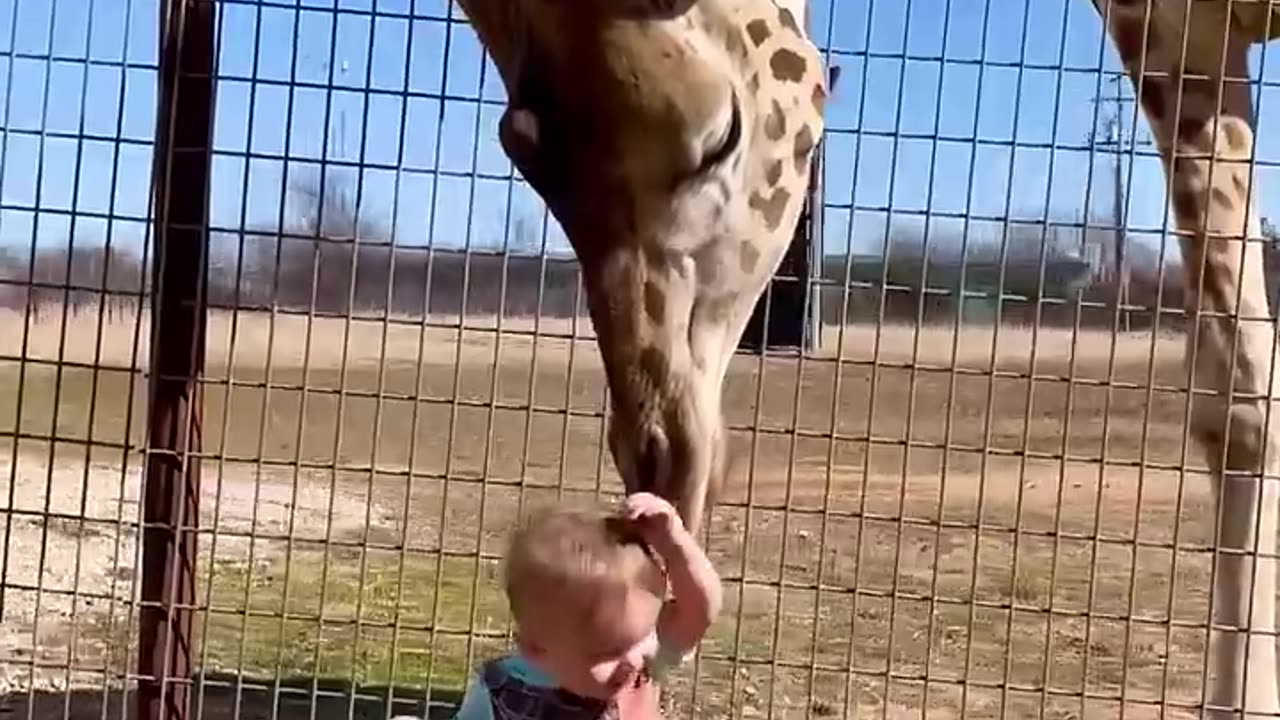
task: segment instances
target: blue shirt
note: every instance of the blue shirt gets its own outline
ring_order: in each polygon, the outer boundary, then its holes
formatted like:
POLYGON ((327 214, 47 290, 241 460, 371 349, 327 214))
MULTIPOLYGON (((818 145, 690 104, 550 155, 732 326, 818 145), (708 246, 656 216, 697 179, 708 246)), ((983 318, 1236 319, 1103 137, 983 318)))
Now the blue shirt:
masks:
MULTIPOLYGON (((482 677, 475 677, 470 684, 453 720, 493 720, 493 708, 488 687, 482 677)), ((499 661, 501 669, 507 674, 533 686, 547 688, 553 688, 557 685, 548 675, 537 668, 525 658, 518 654, 512 654, 499 661)), ((660 681, 671 668, 681 663, 685 658, 660 646, 654 657, 650 659, 647 670, 654 680, 660 681)))
MULTIPOLYGON (((461 704, 453 718, 457 720, 492 720, 492 706, 488 688, 482 677, 475 677, 469 686, 461 704)), ((506 657, 501 661, 502 669, 510 675, 518 678, 531 685, 550 688, 556 686, 552 679, 519 654, 506 657)))

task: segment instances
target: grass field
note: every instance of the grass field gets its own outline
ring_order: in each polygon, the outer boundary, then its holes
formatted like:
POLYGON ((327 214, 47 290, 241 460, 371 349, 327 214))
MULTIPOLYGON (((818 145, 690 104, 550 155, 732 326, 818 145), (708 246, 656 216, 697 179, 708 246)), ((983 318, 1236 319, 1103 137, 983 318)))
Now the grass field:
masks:
MULTIPOLYGON (((1127 717, 1156 717, 1155 701, 1198 702, 1203 639, 1207 602, 1212 504, 1204 474, 1167 469, 1204 467, 1193 446, 1183 460, 1185 404, 1181 337, 1058 330, 964 327, 957 344, 949 328, 858 325, 827 331, 822 352, 808 359, 738 357, 724 394, 736 463, 705 540, 726 582, 727 605, 694 671, 682 675, 672 702, 703 717, 839 715, 847 703, 871 716, 998 716, 1097 717, 1117 715, 1123 693, 1127 717)), ((458 690, 473 660, 503 648, 507 624, 493 559, 523 503, 604 499, 621 490, 602 442, 603 379, 588 322, 546 321, 535 343, 530 319, 503 319, 505 334, 495 343, 494 319, 467 319, 468 330, 417 324, 217 314, 211 320, 207 358, 201 597, 211 610, 198 616, 204 668, 262 679, 312 675, 364 684, 395 683, 397 695, 458 690)), ((133 572, 133 534, 118 523, 136 516, 140 455, 109 446, 140 442, 145 380, 130 365, 146 366, 146 322, 136 352, 134 319, 98 328, 96 313, 32 326, 13 314, 0 316, 0 337, 12 338, 0 360, 0 436, 15 452, 0 452, 0 496, 9 536, 0 637, 0 692, 32 682, 31 663, 120 667, 132 653, 125 605, 133 572)), ((44 671, 38 683, 94 682, 94 675, 44 671)))

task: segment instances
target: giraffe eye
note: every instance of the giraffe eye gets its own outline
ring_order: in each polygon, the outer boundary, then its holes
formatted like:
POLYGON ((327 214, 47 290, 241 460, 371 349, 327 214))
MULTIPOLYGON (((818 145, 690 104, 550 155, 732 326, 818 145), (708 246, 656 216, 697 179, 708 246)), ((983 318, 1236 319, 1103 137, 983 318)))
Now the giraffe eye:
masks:
POLYGON ((700 172, 709 172, 724 162, 737 148, 741 141, 742 131, 742 123, 740 106, 735 92, 731 100, 731 114, 729 122, 718 142, 707 149, 702 158, 700 172))

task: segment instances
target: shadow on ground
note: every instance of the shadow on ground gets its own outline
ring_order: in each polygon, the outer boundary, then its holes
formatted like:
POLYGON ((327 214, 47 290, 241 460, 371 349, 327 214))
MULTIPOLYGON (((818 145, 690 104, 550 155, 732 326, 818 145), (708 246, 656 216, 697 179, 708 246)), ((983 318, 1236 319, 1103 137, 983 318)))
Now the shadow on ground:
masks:
MULTIPOLYGON (((339 680, 319 680, 314 687, 310 678, 282 678, 278 689, 270 682, 244 680, 238 689, 236 675, 212 675, 205 676, 203 688, 198 677, 194 682, 189 717, 193 720, 308 720, 315 718, 350 718, 354 720, 382 720, 387 717, 404 716, 441 720, 451 717, 461 699, 456 691, 433 690, 429 706, 422 694, 399 686, 389 713, 386 704, 392 689, 386 686, 360 686, 353 693, 349 683, 339 680)), ((47 720, 132 720, 136 691, 129 692, 127 707, 122 707, 122 691, 85 688, 66 691, 41 690, 31 694, 25 692, 0 695, 0 720, 20 719, 47 720)))

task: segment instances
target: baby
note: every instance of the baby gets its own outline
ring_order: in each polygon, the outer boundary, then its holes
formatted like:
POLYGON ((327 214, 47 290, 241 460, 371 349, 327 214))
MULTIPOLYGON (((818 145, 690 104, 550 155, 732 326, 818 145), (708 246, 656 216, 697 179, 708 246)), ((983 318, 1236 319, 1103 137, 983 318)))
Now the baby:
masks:
POLYGON ((657 684, 667 670, 688 658, 720 610, 722 588, 712 565, 669 503, 653 494, 639 493, 626 497, 617 516, 560 509, 542 514, 514 533, 506 559, 506 592, 517 630, 518 653, 486 662, 464 698, 455 720, 515 720, 595 718, 659 720, 657 684))

